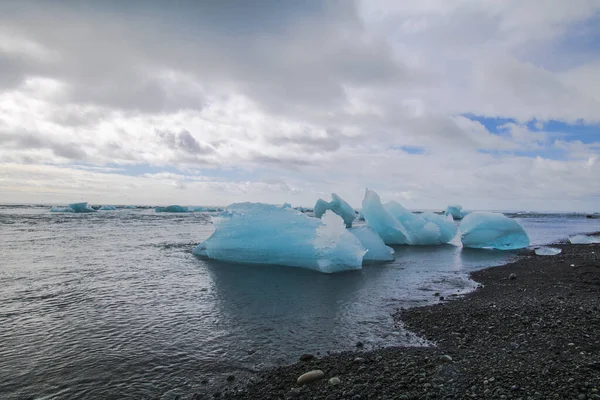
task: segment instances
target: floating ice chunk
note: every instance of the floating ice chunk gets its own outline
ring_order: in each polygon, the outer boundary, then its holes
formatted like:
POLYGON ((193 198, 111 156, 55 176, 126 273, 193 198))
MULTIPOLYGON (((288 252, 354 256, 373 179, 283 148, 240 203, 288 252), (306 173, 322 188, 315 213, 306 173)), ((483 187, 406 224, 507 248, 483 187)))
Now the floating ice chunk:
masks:
POLYGON ((560 254, 562 250, 558 248, 548 247, 542 247, 535 249, 535 255, 546 256, 552 256, 560 254))
POLYGON ((104 205, 99 208, 99 211, 112 211, 116 210, 116 207, 109 205, 104 205))
POLYGON ((202 206, 196 206, 194 207, 188 207, 188 211, 193 212, 218 212, 223 210, 223 209, 218 207, 202 206))
POLYGON ((394 218, 382 204, 378 194, 371 190, 367 189, 362 204, 362 211, 368 226, 372 228, 381 238, 385 244, 409 244, 408 233, 402 224, 394 218))
POLYGON ((74 213, 74 210, 68 207, 59 207, 53 206, 50 211, 50 212, 59 213, 74 213))
POLYGON ((462 206, 458 205, 449 205, 445 211, 445 213, 444 213, 446 216, 450 215, 456 220, 464 218, 465 214, 462 210, 462 206))
POLYGON ((332 193, 332 202, 327 202, 322 199, 318 199, 315 205, 314 209, 314 213, 317 218, 321 218, 324 213, 328 210, 330 210, 341 217, 348 228, 352 226, 352 223, 356 217, 356 214, 354 210, 351 206, 335 193, 332 193))
POLYGON ((430 212, 426 212, 419 214, 413 213, 395 201, 390 201, 384 205, 384 208, 398 221, 402 224, 407 232, 408 244, 415 245, 436 245, 450 242, 456 235, 458 228, 450 217, 446 217, 430 212))
POLYGON ((395 257, 395 253, 393 249, 387 246, 375 231, 371 228, 367 226, 358 226, 347 229, 348 231, 358 238, 362 245, 367 251, 363 258, 363 263, 366 261, 393 261, 395 257))
POLYGON ((600 236, 592 235, 577 235, 569 237, 569 242, 572 244, 595 244, 600 243, 600 236))
POLYGON ((190 209, 177 205, 169 205, 171 206, 161 207, 156 207, 155 212, 160 213, 185 213, 190 212, 190 209))
POLYGON ((502 250, 508 250, 524 248, 530 245, 530 241, 528 235, 520 224, 515 220, 507 217, 500 213, 484 212, 474 212, 467 215, 460 224, 461 240, 464 247, 479 248, 492 248, 502 250))
POLYGON ((89 207, 87 202, 83 202, 79 203, 74 203, 70 204, 65 208, 56 207, 52 207, 50 211, 53 212, 58 212, 81 213, 87 213, 96 212, 96 210, 90 207, 89 207))
POLYGON ((283 208, 292 208, 291 204, 287 202, 283 204, 282 207, 283 208))
POLYGON ((127 205, 122 208, 126 209, 134 209, 138 208, 134 205, 127 205))
POLYGON ((327 212, 321 220, 310 217, 294 209, 259 203, 237 203, 229 206, 220 216, 213 219, 215 230, 213 234, 193 250, 194 254, 224 261, 259 264, 273 264, 305 268, 327 273, 360 269, 366 249, 361 245, 360 240, 346 230, 341 219, 331 212, 327 212))

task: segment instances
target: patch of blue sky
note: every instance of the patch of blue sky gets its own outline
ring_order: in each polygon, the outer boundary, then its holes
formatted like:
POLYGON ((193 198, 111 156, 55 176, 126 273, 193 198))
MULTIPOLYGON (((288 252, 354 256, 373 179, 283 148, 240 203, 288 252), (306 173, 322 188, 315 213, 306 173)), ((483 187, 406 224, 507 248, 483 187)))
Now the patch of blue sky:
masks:
POLYGON ((390 146, 389 149, 395 150, 399 150, 409 154, 415 155, 419 155, 424 153, 424 151, 425 151, 423 147, 413 146, 390 146))

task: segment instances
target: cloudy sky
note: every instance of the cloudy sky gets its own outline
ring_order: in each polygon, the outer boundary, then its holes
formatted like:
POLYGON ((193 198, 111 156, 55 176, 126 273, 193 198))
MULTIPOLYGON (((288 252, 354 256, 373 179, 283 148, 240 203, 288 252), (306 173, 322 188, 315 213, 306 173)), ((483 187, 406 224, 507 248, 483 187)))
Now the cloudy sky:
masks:
POLYGON ((448 0, 282 1, 275 0, 135 1, 0 0, 0 203, 60 203, 83 201, 104 204, 157 204, 224 205, 237 201, 258 201, 309 206, 334 191, 358 208, 366 186, 377 191, 384 201, 394 199, 411 208, 443 208, 449 203, 459 203, 468 209, 600 211, 600 0, 448 0))

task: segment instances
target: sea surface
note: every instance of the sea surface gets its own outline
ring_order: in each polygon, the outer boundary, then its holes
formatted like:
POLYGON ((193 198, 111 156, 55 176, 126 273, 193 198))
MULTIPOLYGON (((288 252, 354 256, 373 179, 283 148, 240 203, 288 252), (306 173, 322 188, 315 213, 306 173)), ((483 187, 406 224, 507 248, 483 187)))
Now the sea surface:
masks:
MULTIPOLYGON (((327 275, 301 269, 258 265, 238 265, 201 260, 192 255, 193 247, 212 233, 211 213, 160 214, 151 209, 120 210, 83 214, 50 213, 47 206, 0 206, 0 399, 92 399, 189 398, 191 394, 225 383, 227 375, 246 376, 260 369, 293 362, 303 353, 323 354, 353 349, 359 340, 368 348, 392 345, 417 345, 423 341, 396 325, 390 315, 396 308, 422 305, 437 301, 437 294, 448 297, 475 289, 476 284, 468 278, 468 271, 505 263, 515 256, 514 252, 462 249, 459 244, 430 247, 396 246, 396 262, 366 266, 360 271, 327 275)), ((566 238, 569 234, 600 231, 600 219, 587 219, 581 214, 522 214, 512 215, 522 223, 535 246, 566 238)))

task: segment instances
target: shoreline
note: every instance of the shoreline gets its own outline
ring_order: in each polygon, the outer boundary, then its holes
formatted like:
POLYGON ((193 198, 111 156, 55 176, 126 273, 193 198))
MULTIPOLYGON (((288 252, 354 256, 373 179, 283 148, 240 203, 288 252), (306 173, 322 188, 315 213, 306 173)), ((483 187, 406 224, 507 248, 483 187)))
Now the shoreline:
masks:
POLYGON ((353 399, 488 398, 551 398, 600 399, 600 270, 600 244, 575 245, 567 243, 551 244, 563 250, 556 256, 521 255, 511 263, 471 272, 469 277, 481 285, 477 290, 436 304, 400 310, 394 315, 394 319, 410 331, 435 344, 430 347, 389 347, 367 351, 359 350, 332 354, 264 371, 244 382, 233 382, 212 393, 196 393, 191 399, 223 398, 228 399, 353 399), (295 382, 305 372, 318 369, 324 372, 324 379, 302 386, 295 382), (327 382, 332 377, 339 377, 339 384, 333 385, 327 382))

